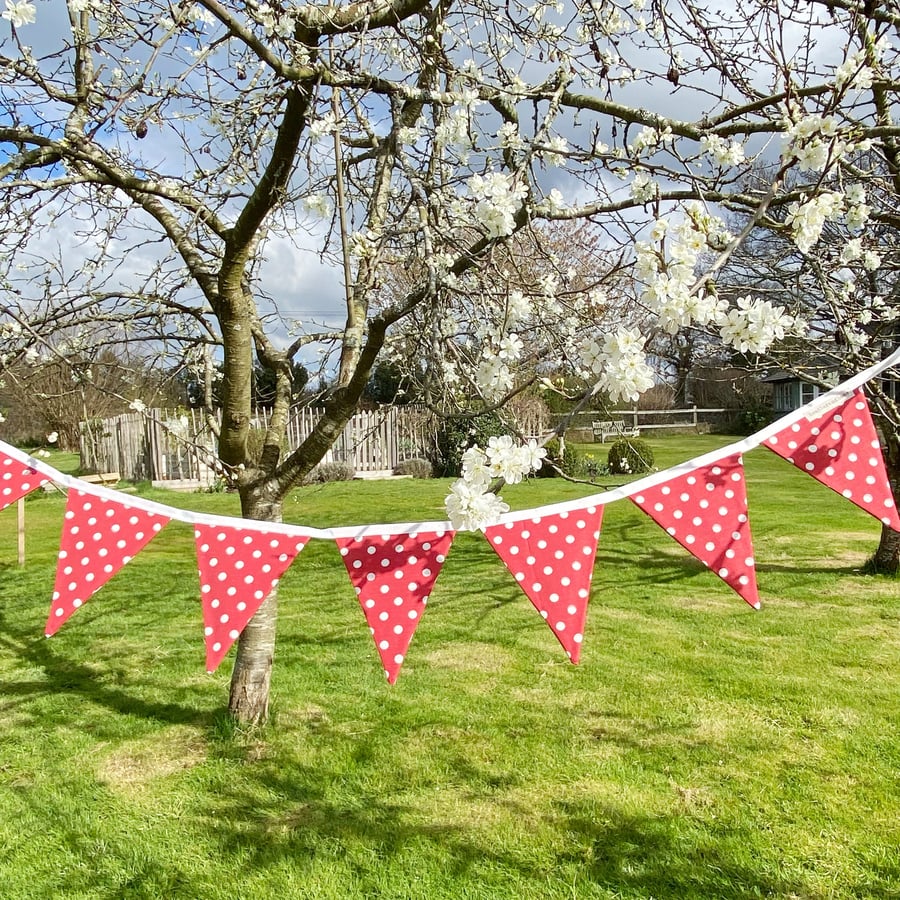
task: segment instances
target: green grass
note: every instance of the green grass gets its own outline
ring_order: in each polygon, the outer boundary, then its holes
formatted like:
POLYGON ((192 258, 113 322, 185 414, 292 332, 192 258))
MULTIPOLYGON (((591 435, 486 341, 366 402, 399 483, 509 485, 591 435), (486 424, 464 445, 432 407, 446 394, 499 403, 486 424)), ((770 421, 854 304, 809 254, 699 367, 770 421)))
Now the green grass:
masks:
MULTIPOLYGON (((878 523, 773 455, 758 449, 745 459, 763 610, 754 612, 626 500, 606 507, 581 665, 570 666, 552 635, 480 535, 458 535, 398 681, 389 688, 335 546, 311 541, 282 581, 279 645, 273 683, 273 723, 259 733, 240 733, 223 715, 229 671, 205 675, 196 569, 189 526, 173 523, 49 641, 43 638, 64 503, 61 496, 34 494, 27 500, 28 562, 15 568, 15 511, 0 513, 0 880, 4 900, 23 898, 725 898, 883 898, 900 896, 900 601, 896 582, 858 574, 879 533, 878 523)), ((299 490, 288 502, 285 519, 318 526, 440 518, 447 481, 336 484, 299 490)), ((592 488, 541 479, 507 490, 510 505, 523 508, 589 493, 592 488)), ((652 440, 660 467, 720 446, 726 439, 707 436, 652 440)), ((142 488, 140 493, 179 506, 229 514, 238 511, 235 495, 171 494, 142 488)))

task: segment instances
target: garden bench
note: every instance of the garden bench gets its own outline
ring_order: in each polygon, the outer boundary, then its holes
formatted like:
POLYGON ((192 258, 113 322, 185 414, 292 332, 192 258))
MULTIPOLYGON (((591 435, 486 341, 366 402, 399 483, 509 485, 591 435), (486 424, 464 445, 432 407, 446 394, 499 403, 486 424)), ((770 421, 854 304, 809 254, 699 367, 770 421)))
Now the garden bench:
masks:
POLYGON ((624 420, 592 421, 592 428, 594 440, 604 444, 608 438, 633 437, 638 437, 640 433, 638 428, 626 426, 624 420))
POLYGON ((80 476, 80 479, 91 484, 99 484, 103 486, 115 486, 120 480, 120 472, 109 472, 111 473, 92 474, 80 476))

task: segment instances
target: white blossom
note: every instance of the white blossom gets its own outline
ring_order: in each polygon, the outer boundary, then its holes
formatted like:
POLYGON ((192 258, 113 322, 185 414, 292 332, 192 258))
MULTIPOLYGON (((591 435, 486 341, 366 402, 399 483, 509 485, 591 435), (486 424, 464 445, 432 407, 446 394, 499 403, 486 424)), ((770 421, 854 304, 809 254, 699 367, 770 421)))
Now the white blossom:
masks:
POLYGON ((783 308, 775 306, 769 302, 748 295, 738 299, 736 306, 720 317, 719 324, 722 339, 739 351, 761 353, 766 351, 776 339, 781 339, 790 328, 796 324, 792 316, 788 315, 783 308))
POLYGON ((457 531, 472 530, 482 530, 498 521, 501 515, 509 510, 508 505, 493 493, 485 491, 483 486, 470 484, 462 478, 451 484, 449 496, 445 499, 445 508, 453 529, 457 531))
POLYGON ((799 249, 807 254, 818 241, 826 221, 836 219, 844 209, 842 194, 825 191, 809 200, 801 203, 792 203, 788 208, 786 223, 792 227, 792 236, 799 249))
POLYGON ((143 413, 146 409, 146 405, 141 399, 136 399, 130 402, 129 407, 132 410, 139 413, 143 413))
POLYGON ((863 267, 868 271, 874 271, 880 268, 882 261, 881 256, 876 252, 868 249, 863 256, 863 267))
POLYGON ((8 20, 16 28, 20 28, 24 26, 35 22, 36 10, 34 4, 26 0, 5 0, 5 9, 2 14, 2 18, 8 20))
POLYGON ((317 195, 311 195, 303 199, 303 204, 309 212, 319 217, 324 218, 331 214, 331 205, 329 199, 323 195, 319 194, 317 195))
POLYGON ((633 198, 639 202, 648 202, 654 199, 657 195, 658 188, 647 173, 643 172, 638 172, 635 176, 631 186, 631 194, 633 198))
POLYGON ((56 443, 58 440, 58 431, 51 431, 46 437, 47 443, 52 444, 56 443))
POLYGON ((734 166, 739 165, 743 162, 745 157, 743 145, 736 141, 729 141, 717 135, 712 134, 702 136, 701 141, 704 151, 720 165, 727 166, 734 166))
POLYGON ((476 220, 487 230, 490 237, 501 237, 511 234, 515 227, 515 214, 527 193, 527 186, 521 183, 515 185, 512 176, 501 173, 489 173, 485 176, 474 175, 468 179, 467 184, 470 194, 476 200, 475 213, 476 220))

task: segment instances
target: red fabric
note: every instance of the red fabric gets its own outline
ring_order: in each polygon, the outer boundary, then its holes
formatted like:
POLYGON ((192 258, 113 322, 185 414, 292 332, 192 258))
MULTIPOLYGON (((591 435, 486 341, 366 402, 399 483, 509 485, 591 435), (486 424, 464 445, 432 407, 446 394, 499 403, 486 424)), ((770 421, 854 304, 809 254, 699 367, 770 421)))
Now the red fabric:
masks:
POLYGON ((487 539, 553 632, 573 663, 577 663, 580 656, 591 584, 602 518, 602 507, 591 506, 585 509, 531 518, 490 527, 484 530, 487 539))
POLYGON ((50 482, 48 478, 39 474, 36 470, 9 456, 4 453, 0 452, 0 510, 4 509, 22 497, 44 484, 50 482))
POLYGON ((747 511, 747 499, 741 455, 735 455, 676 477, 633 496, 631 500, 695 557, 704 563, 754 608, 759 608, 759 603, 751 536, 747 511))
POLYGON ((858 389, 845 403, 814 418, 804 418, 764 441, 765 446, 895 530, 900 531, 900 521, 883 460, 879 442, 866 397, 862 389, 858 389))
POLYGON ((201 588, 207 671, 214 672, 234 642, 307 542, 308 538, 238 527, 198 524, 194 531, 201 588))
POLYGON ((337 538, 336 542, 358 597, 384 667, 385 674, 390 685, 395 682, 409 646, 452 542, 454 531, 411 534, 378 535, 355 538, 337 538))
POLYGON ((150 513, 122 502, 104 499, 76 490, 70 490, 68 494, 52 603, 46 627, 47 636, 54 634, 64 622, 141 550, 169 521, 168 517, 150 513))

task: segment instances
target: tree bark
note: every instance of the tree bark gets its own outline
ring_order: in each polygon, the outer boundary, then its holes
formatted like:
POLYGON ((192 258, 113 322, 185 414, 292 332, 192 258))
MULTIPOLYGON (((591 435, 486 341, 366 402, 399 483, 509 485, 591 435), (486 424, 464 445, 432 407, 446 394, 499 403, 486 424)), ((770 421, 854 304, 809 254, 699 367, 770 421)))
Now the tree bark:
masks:
MULTIPOLYGON (((886 525, 882 525, 882 531, 879 545, 871 561, 871 567, 874 572, 895 575, 900 571, 900 532, 894 530, 886 525)), ((895 505, 900 501, 900 433, 886 434, 883 446, 884 458, 888 476, 893 493, 895 505)))
MULTIPOLYGON (((265 722, 269 711, 269 690, 274 659, 277 617, 277 586, 263 602, 242 633, 237 645, 237 653, 232 674, 229 701, 229 713, 242 725, 256 726, 265 722)), ((241 490, 242 517, 277 523, 282 522, 282 503, 252 489, 246 491, 241 490)))

